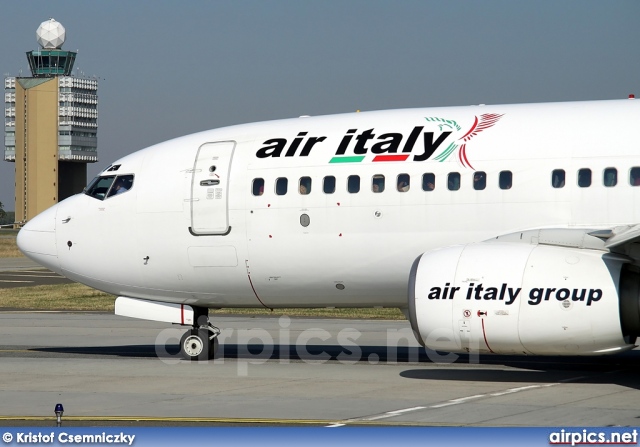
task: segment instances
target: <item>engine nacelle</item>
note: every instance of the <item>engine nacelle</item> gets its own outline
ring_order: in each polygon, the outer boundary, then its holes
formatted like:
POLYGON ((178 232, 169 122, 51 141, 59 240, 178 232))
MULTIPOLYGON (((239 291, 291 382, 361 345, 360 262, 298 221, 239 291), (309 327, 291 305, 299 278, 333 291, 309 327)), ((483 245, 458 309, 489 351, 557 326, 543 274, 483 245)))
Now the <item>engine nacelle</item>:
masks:
POLYGON ((634 337, 640 330, 640 316, 638 294, 640 278, 636 270, 627 266, 629 258, 597 250, 507 242, 485 242, 476 244, 450 247, 425 253, 417 259, 412 268, 409 287, 409 314, 412 327, 420 343, 431 349, 450 352, 469 352, 536 355, 593 355, 613 353, 633 348, 634 337))

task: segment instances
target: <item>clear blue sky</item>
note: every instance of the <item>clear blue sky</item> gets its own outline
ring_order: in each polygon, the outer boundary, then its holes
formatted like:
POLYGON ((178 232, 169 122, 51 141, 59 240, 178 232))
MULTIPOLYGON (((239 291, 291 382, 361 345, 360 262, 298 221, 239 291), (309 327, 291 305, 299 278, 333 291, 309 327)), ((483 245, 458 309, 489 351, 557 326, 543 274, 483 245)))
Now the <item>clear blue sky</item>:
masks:
MULTIPOLYGON (((63 49, 79 50, 76 66, 86 75, 99 77, 98 163, 89 165, 89 178, 119 157, 161 141, 197 131, 239 123, 290 117, 390 108, 625 98, 630 93, 640 94, 640 1, 546 0, 529 1, 497 0, 469 1, 445 0, 263 1, 175 1, 147 0, 125 1, 3 1, 0 22, 0 67, 4 75, 29 75, 25 52, 37 48, 35 32, 40 23, 52 16, 66 27, 68 37, 63 49)), ((14 165, 0 160, 0 200, 8 211, 14 208, 14 165)))

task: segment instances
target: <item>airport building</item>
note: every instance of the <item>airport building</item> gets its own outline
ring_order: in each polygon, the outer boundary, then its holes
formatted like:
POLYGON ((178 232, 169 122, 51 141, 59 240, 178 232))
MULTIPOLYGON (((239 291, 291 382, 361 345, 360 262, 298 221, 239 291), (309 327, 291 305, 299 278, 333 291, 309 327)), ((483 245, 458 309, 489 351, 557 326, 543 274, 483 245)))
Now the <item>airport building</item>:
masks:
POLYGON ((64 27, 53 18, 42 23, 36 33, 40 49, 26 52, 32 77, 5 77, 5 142, 4 161, 15 163, 15 222, 23 223, 59 201, 79 192, 86 186, 87 163, 97 162, 97 122, 98 114, 97 79, 73 76, 72 72, 77 53, 61 49, 66 33, 64 27))

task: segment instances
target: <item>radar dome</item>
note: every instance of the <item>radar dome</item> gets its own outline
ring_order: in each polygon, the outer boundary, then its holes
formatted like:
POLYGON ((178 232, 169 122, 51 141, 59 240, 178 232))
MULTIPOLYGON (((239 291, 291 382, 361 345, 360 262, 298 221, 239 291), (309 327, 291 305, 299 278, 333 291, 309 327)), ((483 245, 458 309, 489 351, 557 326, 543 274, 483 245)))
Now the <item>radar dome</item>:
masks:
POLYGON ((37 30, 37 43, 44 49, 57 49, 61 48, 65 40, 66 35, 65 28, 58 22, 52 18, 41 23, 37 30))

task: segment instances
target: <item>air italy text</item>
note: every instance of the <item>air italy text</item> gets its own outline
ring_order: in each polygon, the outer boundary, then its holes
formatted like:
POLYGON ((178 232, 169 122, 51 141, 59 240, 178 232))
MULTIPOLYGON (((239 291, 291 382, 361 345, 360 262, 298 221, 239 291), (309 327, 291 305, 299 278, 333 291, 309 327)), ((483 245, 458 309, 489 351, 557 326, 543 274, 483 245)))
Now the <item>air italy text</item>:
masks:
MULTIPOLYGON (((414 155, 413 161, 424 161, 429 159, 452 132, 448 131, 441 132, 437 135, 433 132, 422 132, 425 126, 415 126, 405 139, 405 133, 384 133, 378 135, 374 128, 368 129, 361 132, 357 129, 349 129, 338 145, 334 155, 340 156, 349 153, 356 155, 367 155, 369 151, 373 154, 396 154, 400 153, 411 154, 422 133, 423 141, 422 153, 414 155)), ((308 136, 306 132, 301 132, 290 142, 285 138, 272 138, 263 142, 263 146, 256 153, 256 158, 272 158, 297 156, 307 157, 314 146, 327 140, 328 136, 308 136)))
MULTIPOLYGON (((460 298, 468 300, 502 301, 507 305, 513 304, 522 292, 522 288, 509 287, 507 283, 503 283, 499 287, 487 286, 482 283, 474 284, 476 283, 470 282, 465 290, 461 290, 461 287, 452 287, 450 283, 446 283, 444 287, 431 287, 428 292, 427 299, 432 300, 451 300, 455 298, 460 298)), ((586 303, 586 306, 590 306, 601 299, 603 295, 602 289, 596 288, 562 288, 541 287, 537 288, 532 288, 522 296, 527 296, 527 303, 530 305, 538 305, 544 301, 548 301, 552 300, 582 302, 586 303)))

